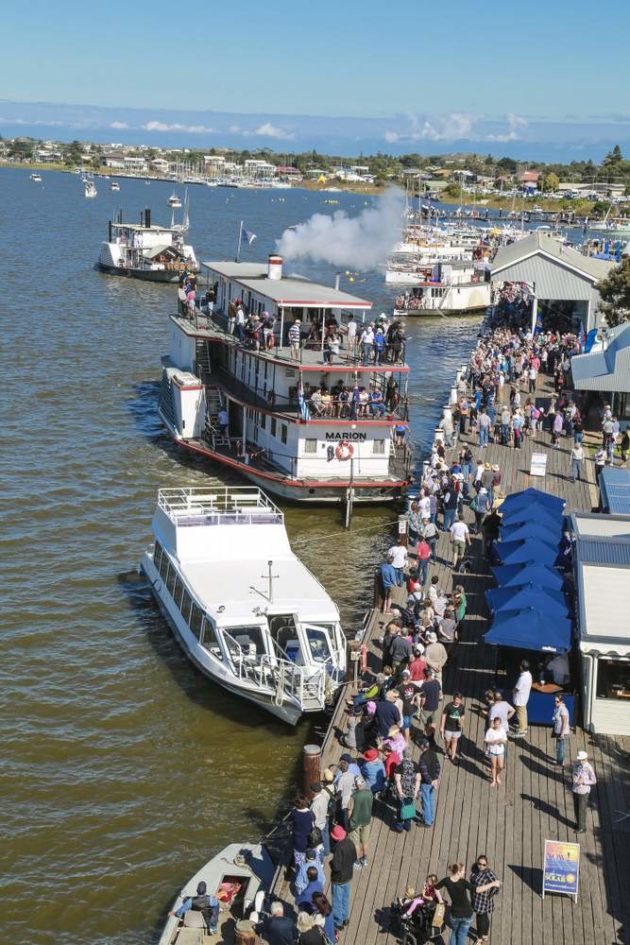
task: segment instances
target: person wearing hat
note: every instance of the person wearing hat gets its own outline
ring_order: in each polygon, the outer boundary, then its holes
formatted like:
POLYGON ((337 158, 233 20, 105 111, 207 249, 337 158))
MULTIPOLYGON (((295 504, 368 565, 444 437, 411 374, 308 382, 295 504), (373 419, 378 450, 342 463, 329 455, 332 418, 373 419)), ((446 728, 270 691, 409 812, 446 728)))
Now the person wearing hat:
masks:
POLYGON ((207 885, 205 881, 200 881, 197 886, 196 892, 195 896, 191 896, 185 897, 180 907, 176 911, 169 913, 179 918, 183 918, 188 911, 196 911, 201 913, 209 933, 214 935, 217 931, 220 908, 219 901, 215 896, 207 894, 207 885))
POLYGON ((297 317, 290 327, 288 333, 288 337, 290 348, 290 355, 291 359, 299 360, 300 356, 301 336, 301 320, 297 317))
POLYGON ((334 844, 333 855, 330 863, 333 918, 336 932, 341 932, 349 923, 351 903, 351 887, 354 871, 354 865, 357 859, 356 849, 353 842, 348 836, 346 830, 340 825, 336 825, 331 832, 331 838, 334 844))
POLYGON ((427 663, 423 656, 424 652, 424 647, 420 642, 413 645, 413 658, 408 667, 411 681, 418 683, 424 682, 425 677, 425 672, 427 668, 427 663))
POLYGON ((437 634, 433 631, 429 631, 426 635, 427 644, 424 656, 428 669, 432 671, 435 677, 441 682, 442 672, 448 658, 448 654, 446 649, 442 643, 438 642, 437 634))
POLYGON ((355 847, 358 858, 353 868, 361 868, 367 865, 368 844, 372 817, 373 799, 373 793, 362 776, 357 776, 355 780, 355 789, 350 801, 349 812, 349 823, 350 831, 349 836, 355 847))
POLYGON ((349 820, 348 809, 354 786, 354 779, 361 773, 357 764, 352 760, 352 756, 348 753, 343 753, 340 758, 337 771, 334 782, 336 790, 341 823, 347 829, 349 820))
POLYGON ((330 814, 334 812, 334 793, 325 790, 321 781, 311 783, 310 788, 313 796, 311 802, 310 809, 313 814, 314 820, 314 826, 321 830, 325 856, 330 852, 329 832, 330 826, 330 814))
POLYGON ((597 782, 593 768, 588 759, 587 751, 580 750, 573 765, 572 772, 572 789, 577 832, 582 833, 586 831, 586 813, 591 789, 597 782))
POLYGON ((363 777, 367 785, 374 795, 379 793, 385 788, 385 768, 379 752, 376 748, 369 748, 363 755, 359 766, 363 777))

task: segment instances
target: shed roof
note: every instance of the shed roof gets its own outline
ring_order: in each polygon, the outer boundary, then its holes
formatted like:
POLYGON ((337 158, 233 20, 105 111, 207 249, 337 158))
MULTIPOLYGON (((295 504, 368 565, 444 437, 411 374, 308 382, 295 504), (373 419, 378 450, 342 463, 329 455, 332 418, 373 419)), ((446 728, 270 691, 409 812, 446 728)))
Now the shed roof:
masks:
POLYGON ((630 656, 630 626, 628 622, 626 599, 626 589, 630 572, 630 516, 624 515, 615 516, 586 513, 573 513, 573 523, 577 538, 575 558, 577 575, 580 647, 583 652, 624 657, 630 656))
POLYGON ((523 239, 499 249, 492 264, 492 276, 503 274, 506 269, 533 257, 543 257, 573 272, 578 276, 594 283, 606 277, 613 263, 585 256, 573 249, 565 246, 557 240, 543 231, 536 230, 523 239))
POLYGON ((582 355, 575 356, 571 361, 571 370, 575 389, 626 393, 630 392, 630 324, 623 324, 607 331, 607 335, 602 348, 582 355))
POLYGON ((630 516, 630 469, 606 467, 602 471, 599 482, 603 506, 613 515, 621 514, 630 516))

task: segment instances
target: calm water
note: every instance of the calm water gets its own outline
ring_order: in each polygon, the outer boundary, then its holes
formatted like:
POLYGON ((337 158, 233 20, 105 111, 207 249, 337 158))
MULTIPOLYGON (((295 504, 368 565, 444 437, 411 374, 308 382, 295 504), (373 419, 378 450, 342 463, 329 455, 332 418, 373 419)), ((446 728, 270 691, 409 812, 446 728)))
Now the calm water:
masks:
MULTIPOLYGON (((149 205, 157 221, 169 221, 171 184, 124 182, 116 195, 100 180, 98 198, 86 202, 78 176, 45 173, 42 186, 30 182, 27 171, 0 171, 3 392, 0 404, 2 538, 0 620, 0 664, 2 676, 2 752, 0 756, 0 799, 2 824, 2 940, 32 943, 150 943, 179 886, 210 854, 230 840, 258 837, 269 828, 278 799, 288 788, 309 725, 290 730, 216 689, 185 660, 134 569, 148 540, 157 487, 198 484, 218 470, 176 453, 162 433, 156 410, 159 360, 168 343, 167 313, 172 310, 175 290, 97 274, 92 267, 112 209, 124 206, 127 219, 149 205)), ((350 533, 342 532, 338 510, 288 508, 287 523, 301 555, 340 604, 347 627, 353 630, 369 599, 372 567, 388 537, 389 510, 358 510, 350 533)), ((191 236, 200 258, 233 258, 240 219, 259 237, 243 258, 265 258, 285 226, 303 221, 316 211, 333 212, 322 196, 298 190, 281 193, 191 188, 191 236)), ((414 437, 427 443, 457 366, 466 358, 478 326, 474 319, 410 323, 414 437)), ((385 310, 392 304, 377 273, 359 277, 355 288, 385 310)), ((334 269, 299 264, 299 272, 333 283, 334 269)), ((338 193, 339 206, 358 214, 365 200, 338 193)))

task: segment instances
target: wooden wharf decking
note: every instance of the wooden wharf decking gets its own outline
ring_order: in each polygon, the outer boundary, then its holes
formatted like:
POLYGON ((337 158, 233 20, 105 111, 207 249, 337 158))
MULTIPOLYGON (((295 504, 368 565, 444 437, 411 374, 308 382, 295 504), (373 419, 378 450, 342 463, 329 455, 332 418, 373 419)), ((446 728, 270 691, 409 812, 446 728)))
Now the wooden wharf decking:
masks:
MULTIPOLYGON (((586 834, 575 835, 569 764, 563 770, 554 764, 554 743, 546 726, 531 726, 527 738, 509 742, 503 787, 490 789, 487 763, 483 753, 484 719, 480 712, 484 690, 503 681, 495 676, 495 649, 479 641, 489 624, 483 591, 494 585, 481 551, 481 540, 472 538, 473 572, 455 577, 464 587, 469 602, 454 666, 448 663, 444 675, 445 697, 461 690, 465 697, 466 713, 460 765, 454 766, 441 754, 442 774, 433 829, 413 825, 411 832, 399 834, 392 830, 393 812, 375 802, 368 866, 354 873, 350 924, 340 938, 343 945, 393 945, 397 938, 388 929, 389 904, 410 884, 420 888, 428 872, 444 876, 449 862, 464 861, 468 872, 477 855, 483 853, 503 883, 491 927, 491 945, 614 945, 630 941, 630 820, 620 821, 630 802, 630 739, 592 736, 578 728, 570 739, 567 762, 581 749, 587 749, 599 782, 591 795, 586 834), (581 842, 579 894, 577 904, 568 896, 551 895, 541 898, 543 848, 545 838, 581 842)), ((501 467, 503 496, 534 484, 566 499, 568 509, 589 510, 598 503, 591 457, 585 461, 587 481, 572 483, 569 479, 571 441, 564 439, 559 450, 552 449, 548 432, 539 432, 526 438, 521 450, 494 444, 473 454, 501 467), (529 479, 530 458, 533 450, 549 454, 546 481, 529 479)), ((340 700, 322 745, 322 767, 336 763, 343 751, 336 734, 345 727, 345 702, 340 700)), ((380 638, 387 618, 374 609, 370 614, 365 637, 370 672, 380 670, 380 638)), ((451 590, 450 547, 446 535, 440 534, 437 565, 431 567, 445 590, 451 590)), ((283 871, 279 868, 273 894, 290 904, 294 903, 283 871)), ((463 436, 457 446, 472 441, 470 436, 463 436)))

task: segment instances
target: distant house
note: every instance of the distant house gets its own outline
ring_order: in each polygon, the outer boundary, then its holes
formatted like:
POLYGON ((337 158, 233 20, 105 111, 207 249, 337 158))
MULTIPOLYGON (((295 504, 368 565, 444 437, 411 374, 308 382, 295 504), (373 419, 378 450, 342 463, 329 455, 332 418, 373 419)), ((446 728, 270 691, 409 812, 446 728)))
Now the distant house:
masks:
POLYGON ((521 172, 518 176, 519 181, 524 185, 537 185, 542 175, 542 171, 530 170, 526 170, 521 172))
POLYGON ((123 155, 118 153, 113 154, 109 154, 103 156, 103 161, 104 166, 116 169, 124 169, 126 165, 125 166, 123 155))
POLYGON ((169 162, 163 158, 157 158, 151 161, 152 167, 159 173, 168 173, 170 166, 169 162))
POLYGON ((148 168, 146 158, 126 155, 123 159, 123 165, 127 170, 139 172, 145 172, 148 168))

